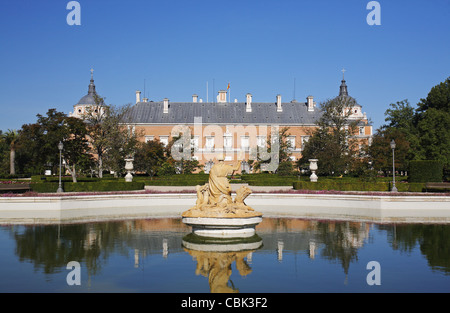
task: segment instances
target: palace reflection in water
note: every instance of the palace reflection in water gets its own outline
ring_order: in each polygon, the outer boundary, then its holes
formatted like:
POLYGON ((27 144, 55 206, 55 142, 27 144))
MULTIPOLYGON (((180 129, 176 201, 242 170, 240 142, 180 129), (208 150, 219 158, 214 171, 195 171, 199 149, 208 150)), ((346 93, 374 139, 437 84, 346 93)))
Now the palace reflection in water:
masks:
MULTIPOLYGON (((372 241, 374 233, 383 233, 390 250, 407 253, 417 247, 427 261, 428 267, 445 275, 450 274, 450 225, 408 224, 377 224, 362 222, 338 221, 323 221, 299 219, 265 218, 256 228, 256 237, 239 242, 202 242, 189 237, 190 229, 178 219, 158 219, 132 220, 74 224, 22 226, 0 226, 0 231, 8 234, 15 246, 14 250, 15 258, 21 262, 32 263, 36 271, 51 274, 63 271, 69 261, 76 260, 84 266, 90 276, 101 275, 103 269, 108 266, 108 261, 112 256, 120 255, 132 260, 128 266, 138 269, 149 256, 161 256, 165 263, 170 261, 171 257, 188 253, 191 257, 193 264, 192 277, 203 276, 208 278, 210 292, 238 292, 240 286, 234 286, 230 278, 233 271, 244 277, 254 275, 253 270, 255 253, 266 255, 276 263, 282 263, 287 255, 297 254, 306 255, 312 262, 317 258, 339 264, 346 276, 352 264, 357 262, 359 250, 372 241)), ((174 276, 177 270, 173 268, 174 276)))

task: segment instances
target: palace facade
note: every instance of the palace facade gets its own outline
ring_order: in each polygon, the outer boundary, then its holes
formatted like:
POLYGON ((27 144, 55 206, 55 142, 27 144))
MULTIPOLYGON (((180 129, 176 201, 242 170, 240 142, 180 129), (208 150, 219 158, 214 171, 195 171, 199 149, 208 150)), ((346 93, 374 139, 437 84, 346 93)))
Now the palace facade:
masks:
MULTIPOLYGON (((307 96, 305 103, 294 100, 287 102, 283 100, 281 95, 276 95, 273 102, 253 102, 251 93, 247 93, 243 102, 233 101, 227 101, 227 90, 219 90, 216 102, 204 102, 194 93, 190 102, 171 102, 167 97, 161 101, 150 101, 146 98, 141 99, 141 92, 136 90, 136 102, 131 108, 127 125, 131 130, 142 134, 141 141, 148 141, 156 139, 166 145, 179 134, 178 129, 182 126, 188 127, 191 134, 191 145, 193 149, 193 158, 198 160, 203 165, 215 159, 223 157, 225 161, 235 161, 238 157, 243 155, 246 160, 250 160, 255 147, 267 148, 267 140, 275 126, 279 129, 287 127, 289 135, 287 139, 289 143, 292 161, 298 160, 301 156, 304 145, 308 140, 312 131, 317 127, 316 122, 321 116, 321 111, 316 105, 313 96, 307 96)), ((361 144, 370 144, 372 136, 372 127, 360 104, 355 104, 351 109, 350 119, 358 120, 358 131, 354 135, 361 144)), ((89 106, 95 105, 94 96, 96 92, 92 73, 88 93, 74 107, 74 111, 71 116, 81 117, 89 106)), ((339 91, 339 96, 349 97, 346 82, 343 77, 339 91)))

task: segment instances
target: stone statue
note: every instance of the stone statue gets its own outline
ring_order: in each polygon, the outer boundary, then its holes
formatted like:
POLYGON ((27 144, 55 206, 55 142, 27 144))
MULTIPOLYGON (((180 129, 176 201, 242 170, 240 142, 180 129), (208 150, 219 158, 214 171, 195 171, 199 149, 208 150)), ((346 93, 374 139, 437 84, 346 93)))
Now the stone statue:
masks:
POLYGON ((209 181, 205 185, 196 187, 197 195, 196 205, 181 215, 184 217, 248 217, 261 216, 262 214, 253 210, 252 208, 246 205, 244 201, 252 192, 248 187, 244 186, 240 187, 236 192, 236 196, 234 200, 231 195, 231 187, 227 177, 240 168, 242 161, 238 161, 236 164, 232 165, 225 164, 223 158, 218 158, 219 162, 214 164, 211 169, 209 175, 209 181))

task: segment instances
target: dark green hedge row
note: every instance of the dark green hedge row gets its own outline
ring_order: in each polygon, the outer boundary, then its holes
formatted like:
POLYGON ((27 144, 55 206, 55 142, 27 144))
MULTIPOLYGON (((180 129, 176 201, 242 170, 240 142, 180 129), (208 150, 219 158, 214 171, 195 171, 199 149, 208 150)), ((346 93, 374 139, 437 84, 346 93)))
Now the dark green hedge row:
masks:
MULTIPOLYGON (((105 178, 89 177, 77 177, 77 182, 89 182, 110 181, 117 181, 121 179, 123 180, 123 178, 119 178, 109 177, 105 178)), ((38 175, 33 175, 35 176, 31 176, 31 181, 34 182, 59 182, 59 177, 52 176, 38 175)), ((73 181, 72 177, 65 176, 61 178, 62 183, 63 182, 71 182, 73 181)))
MULTIPOLYGON (((85 192, 108 191, 124 191, 139 190, 143 190, 145 185, 143 182, 79 182, 75 183, 69 182, 63 182, 62 187, 65 192, 85 192)), ((46 193, 56 192, 59 184, 51 182, 53 183, 39 183, 31 184, 32 191, 46 193)))
POLYGON ((282 176, 271 174, 243 174, 241 178, 243 183, 247 183, 254 186, 288 186, 292 185, 293 181, 299 180, 297 176, 282 176))
POLYGON ((242 181, 242 183, 247 183, 252 186, 289 186, 293 184, 294 179, 290 178, 292 179, 285 179, 257 180, 250 180, 242 181))
POLYGON ((172 175, 168 176, 154 177, 151 179, 148 177, 135 177, 134 180, 136 181, 143 182, 147 185, 160 186, 189 186, 202 185, 208 182, 209 176, 208 174, 180 174, 178 175, 172 175))
POLYGON ((443 163, 439 161, 433 160, 423 160, 419 161, 411 161, 409 166, 408 181, 411 182, 442 182, 443 178, 443 163))
MULTIPOLYGON (((330 181, 307 182, 297 181, 293 183, 293 188, 297 190, 325 190, 348 191, 390 191, 392 187, 392 182, 353 182, 355 183, 343 182, 330 181)), ((420 192, 425 191, 425 183, 397 183, 396 186, 399 192, 420 192)))
POLYGON ((143 183, 148 186, 190 186, 203 185, 209 181, 207 180, 172 180, 174 181, 168 180, 157 180, 149 181, 151 180, 147 180, 143 183))

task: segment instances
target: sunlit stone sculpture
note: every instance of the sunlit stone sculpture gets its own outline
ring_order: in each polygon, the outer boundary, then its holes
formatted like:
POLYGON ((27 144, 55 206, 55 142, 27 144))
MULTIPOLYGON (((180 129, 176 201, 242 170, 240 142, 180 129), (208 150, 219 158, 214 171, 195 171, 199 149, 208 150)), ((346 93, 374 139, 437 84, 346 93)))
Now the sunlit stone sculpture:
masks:
POLYGON ((310 169, 312 173, 310 177, 310 181, 313 182, 317 182, 318 180, 318 175, 317 177, 316 172, 318 168, 317 164, 318 160, 319 159, 309 159, 310 165, 310 169))
POLYGON ((131 172, 133 169, 134 168, 133 163, 134 159, 132 158, 129 158, 125 159, 125 168, 127 171, 127 173, 125 177, 125 181, 128 182, 132 182, 133 178, 131 172))
POLYGON ((199 236, 228 237, 241 236, 245 237, 254 235, 254 227, 262 221, 262 214, 249 207, 244 201, 252 192, 248 187, 244 186, 240 187, 236 192, 234 200, 231 195, 231 187, 227 177, 235 171, 239 169, 241 165, 241 160, 232 166, 224 163, 223 158, 219 158, 219 162, 213 165, 209 174, 209 181, 205 185, 196 187, 197 193, 197 198, 196 205, 190 209, 182 213, 183 222, 193 227, 193 232, 199 236))

